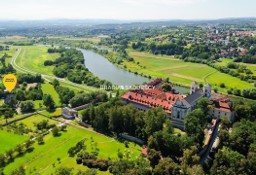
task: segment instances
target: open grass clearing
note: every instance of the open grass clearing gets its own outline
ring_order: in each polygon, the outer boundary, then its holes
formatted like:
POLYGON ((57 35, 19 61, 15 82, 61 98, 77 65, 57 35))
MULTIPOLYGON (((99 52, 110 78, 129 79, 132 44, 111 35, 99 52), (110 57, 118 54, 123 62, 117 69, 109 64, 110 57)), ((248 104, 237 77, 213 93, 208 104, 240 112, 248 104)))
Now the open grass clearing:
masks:
POLYGON ((181 84, 186 86, 190 85, 192 81, 196 81, 204 83, 209 83, 218 88, 221 83, 225 83, 226 87, 228 87, 219 90, 226 92, 227 88, 237 88, 240 89, 249 88, 253 87, 253 85, 239 79, 226 74, 221 73, 210 67, 206 65, 196 63, 184 62, 181 60, 176 59, 172 56, 168 56, 154 55, 149 53, 130 50, 127 50, 129 55, 135 59, 135 62, 131 62, 125 61, 122 66, 126 66, 126 69, 130 70, 133 72, 138 72, 139 74, 150 75, 153 77, 170 78, 170 81, 181 84))
POLYGON ((49 60, 54 60, 60 56, 59 53, 54 53, 50 54, 47 52, 48 48, 49 47, 43 46, 21 46, 19 47, 23 49, 17 59, 17 64, 20 66, 39 73, 49 75, 53 75, 52 71, 54 67, 55 66, 44 66, 44 61, 49 60))
POLYGON ((29 137, 25 135, 19 135, 14 133, 10 131, 8 132, 5 128, 1 128, 0 131, 0 154, 2 154, 11 149, 13 149, 18 145, 24 142, 29 139, 29 137))
MULTIPOLYGON (((33 145, 34 149, 32 152, 24 154, 23 156, 17 158, 11 163, 4 168, 4 173, 9 175, 11 171, 23 165, 26 169, 26 174, 34 174, 39 173, 45 175, 54 174, 57 168, 63 166, 73 168, 75 173, 79 170, 85 170, 88 168, 84 166, 76 164, 75 158, 69 157, 67 152, 69 148, 75 145, 79 141, 85 138, 86 139, 85 143, 88 151, 91 151, 95 144, 96 143, 100 151, 98 157, 101 158, 106 158, 117 159, 117 151, 119 150, 123 152, 129 151, 132 159, 140 155, 141 147, 130 143, 127 149, 124 144, 109 137, 84 129, 71 126, 68 126, 66 132, 61 132, 61 135, 58 137, 53 137, 51 133, 45 136, 43 145, 39 145, 36 143, 33 145), (60 162, 56 159, 60 158, 60 162), (46 160, 48 161, 41 161, 46 160)), ((39 120, 43 119, 42 117, 34 116, 31 118, 27 118, 26 120, 20 121, 29 126, 33 128, 33 122, 39 120)), ((108 172, 99 172, 99 174, 111 174, 108 172)))
POLYGON ((54 101, 57 106, 60 106, 61 102, 60 104, 60 99, 58 94, 54 88, 53 85, 52 85, 48 83, 44 83, 43 85, 42 83, 42 90, 44 94, 48 94, 51 95, 54 101))

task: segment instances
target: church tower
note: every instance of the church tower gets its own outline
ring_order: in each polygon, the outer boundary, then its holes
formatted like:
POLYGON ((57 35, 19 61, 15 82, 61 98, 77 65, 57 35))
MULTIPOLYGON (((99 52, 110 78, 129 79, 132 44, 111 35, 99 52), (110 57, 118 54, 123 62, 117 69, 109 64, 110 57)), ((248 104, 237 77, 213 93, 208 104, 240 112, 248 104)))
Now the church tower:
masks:
POLYGON ((212 85, 208 84, 204 86, 204 96, 210 98, 211 96, 211 86, 212 85))
POLYGON ((198 85, 196 81, 195 81, 191 84, 190 91, 190 95, 196 92, 198 88, 198 85))

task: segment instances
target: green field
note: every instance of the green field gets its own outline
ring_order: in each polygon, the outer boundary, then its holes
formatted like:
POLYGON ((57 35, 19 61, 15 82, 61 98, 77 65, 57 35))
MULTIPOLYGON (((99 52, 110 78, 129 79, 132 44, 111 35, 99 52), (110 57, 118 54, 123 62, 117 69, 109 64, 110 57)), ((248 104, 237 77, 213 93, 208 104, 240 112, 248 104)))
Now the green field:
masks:
POLYGON ((15 148, 17 145, 22 143, 29 139, 29 137, 24 135, 19 135, 12 133, 14 132, 9 132, 3 129, 0 129, 0 154, 2 154, 11 149, 15 148))
POLYGON ((42 116, 43 115, 35 115, 30 117, 29 117, 23 120, 16 122, 17 124, 21 124, 21 123, 25 124, 28 128, 34 131, 36 130, 36 126, 35 128, 34 123, 38 123, 44 120, 48 120, 49 124, 57 124, 58 122, 54 120, 51 120, 47 118, 42 116))
MULTIPOLYGON (((121 65, 127 67, 125 68, 133 72, 137 72, 144 75, 150 75, 153 77, 170 78, 170 81, 181 84, 186 86, 190 85, 192 81, 195 81, 203 83, 209 83, 213 85, 218 87, 221 83, 225 83, 227 88, 236 88, 241 89, 253 87, 253 85, 243 81, 239 79, 226 74, 221 73, 215 70, 215 69, 203 64, 184 62, 182 60, 176 59, 172 56, 168 56, 154 55, 149 53, 133 51, 131 50, 127 50, 129 55, 130 56, 135 59, 135 62, 130 62, 126 61, 121 65)), ((226 89, 222 89, 222 91, 226 91, 226 89)))
POLYGON ((51 95, 55 103, 55 105, 60 106, 60 101, 59 96, 55 89, 54 89, 53 85, 52 85, 48 83, 44 83, 43 85, 42 83, 42 90, 44 94, 48 94, 51 95))
MULTIPOLYGON (((68 126, 66 132, 61 132, 61 135, 58 137, 53 137, 51 133, 45 136, 43 145, 38 145, 36 142, 33 146, 34 148, 32 152, 26 153, 22 156, 18 157, 4 168, 4 173, 9 175, 11 171, 21 166, 25 166, 27 174, 34 174, 39 173, 45 175, 54 174, 57 168, 62 166, 67 167, 74 168, 74 172, 77 172, 79 170, 85 170, 88 168, 84 166, 76 164, 75 158, 69 157, 67 152, 69 148, 75 145, 79 141, 85 138, 87 142, 85 142, 88 152, 92 149, 93 141, 97 143, 99 149, 100 149, 98 157, 102 158, 106 158, 117 159, 117 152, 119 148, 123 152, 129 151, 132 159, 140 155, 141 146, 136 146, 132 143, 129 144, 129 148, 125 148, 124 144, 117 141, 112 138, 96 133, 87 129, 78 127, 68 126), (57 158, 60 158, 60 163, 58 162, 57 158)), ((33 116, 19 122, 26 124, 29 128, 34 129, 33 123, 40 121, 45 118, 41 116, 33 116)), ((108 172, 99 172, 99 174, 111 174, 108 172)), ((55 122, 56 121, 48 120, 51 122, 55 122)), ((12 148, 10 145, 8 149, 12 148)), ((13 140, 11 143, 15 143, 13 140)))
MULTIPOLYGON (((246 69, 250 69, 253 73, 253 75, 256 75, 256 64, 242 63, 235 62, 238 64, 244 65, 248 68, 246 69)), ((221 61, 216 63, 217 65, 224 66, 228 66, 226 65, 230 62, 233 62, 233 59, 227 58, 222 58, 221 61)))
POLYGON ((22 48, 22 50, 20 54, 17 59, 17 64, 20 66, 39 73, 49 75, 53 75, 52 71, 54 66, 44 66, 44 61, 49 60, 54 60, 59 57, 59 54, 57 53, 49 54, 47 51, 48 47, 44 46, 21 46, 18 48, 22 48))
POLYGON ((62 111, 61 108, 57 108, 57 109, 54 110, 56 111, 44 111, 41 113, 48 115, 50 117, 58 117, 62 115, 62 111))
MULTIPOLYGON (((7 50, 1 51, 0 52, 0 58, 6 53, 8 56, 5 61, 6 63, 6 65, 10 63, 13 55, 16 51, 16 48, 12 47, 10 47, 10 50, 5 51, 7 50)), ((0 62, 0 67, 1 69, 2 65, 0 62)))

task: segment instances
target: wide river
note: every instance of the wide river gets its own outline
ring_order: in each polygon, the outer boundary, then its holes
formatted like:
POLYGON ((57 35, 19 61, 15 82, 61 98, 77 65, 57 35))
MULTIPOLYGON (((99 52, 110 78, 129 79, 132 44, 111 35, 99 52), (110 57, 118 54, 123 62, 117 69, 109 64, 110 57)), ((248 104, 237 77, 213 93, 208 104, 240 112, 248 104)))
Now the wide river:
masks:
MULTIPOLYGON (((136 74, 127 71, 118 67, 112 63, 106 58, 94 52, 88 50, 82 49, 80 49, 84 55, 85 61, 84 60, 85 65, 89 70, 91 72, 95 75, 101 79, 107 80, 117 85, 125 85, 129 86, 137 84, 142 84, 145 82, 147 82, 151 80, 149 79, 139 75, 134 75, 136 74)), ((186 93, 189 92, 189 89, 184 87, 176 86, 175 88, 178 92, 182 93, 186 93)))
POLYGON ((117 85, 127 85, 129 86, 137 84, 142 84, 143 82, 147 82, 150 80, 147 78, 143 77, 139 75, 134 75, 136 74, 127 71, 118 67, 109 61, 109 60, 102 56, 94 52, 83 49, 81 49, 81 50, 84 55, 85 61, 85 65, 89 70, 91 72, 95 75, 99 77, 101 79, 107 80, 117 85))

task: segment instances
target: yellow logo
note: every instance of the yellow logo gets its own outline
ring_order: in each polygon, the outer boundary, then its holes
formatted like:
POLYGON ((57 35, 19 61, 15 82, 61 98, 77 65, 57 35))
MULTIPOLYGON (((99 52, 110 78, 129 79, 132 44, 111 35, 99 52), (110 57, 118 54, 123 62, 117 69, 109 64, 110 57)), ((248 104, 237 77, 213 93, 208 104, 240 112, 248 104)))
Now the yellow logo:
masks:
POLYGON ((8 75, 4 76, 3 81, 3 83, 7 90, 10 92, 14 89, 17 83, 17 79, 15 75, 11 74, 6 74, 8 75))

